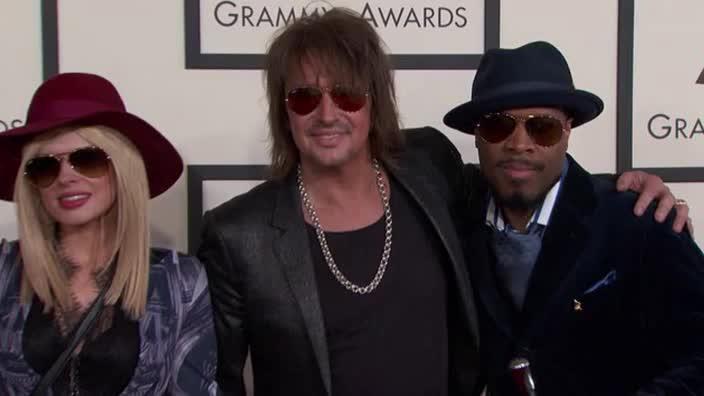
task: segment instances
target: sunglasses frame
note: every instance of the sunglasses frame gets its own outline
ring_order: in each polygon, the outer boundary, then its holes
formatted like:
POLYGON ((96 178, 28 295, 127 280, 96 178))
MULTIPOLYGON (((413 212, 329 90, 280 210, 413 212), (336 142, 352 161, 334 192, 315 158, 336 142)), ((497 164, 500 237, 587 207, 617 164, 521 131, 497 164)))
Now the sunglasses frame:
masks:
POLYGON ((293 88, 286 92, 285 101, 288 108, 294 113, 300 116, 305 116, 311 113, 321 105, 322 97, 326 92, 328 94, 337 108, 347 113, 355 113, 361 110, 366 105, 369 95, 369 91, 366 90, 360 93, 364 100, 361 106, 355 110, 347 110, 341 107, 336 98, 337 96, 332 92, 338 89, 342 89, 346 92, 355 92, 347 87, 339 85, 335 85, 332 87, 322 87, 309 85, 307 86, 302 86, 293 88), (289 99, 290 95, 298 90, 316 90, 320 93, 318 101, 311 111, 304 113, 300 113, 294 110, 291 105, 289 99))
POLYGON ((549 114, 529 114, 525 116, 519 116, 504 112, 493 112, 482 115, 479 120, 475 124, 475 135, 480 137, 484 141, 490 144, 497 144, 503 142, 514 133, 517 126, 521 123, 523 123, 525 129, 532 142, 542 147, 551 147, 558 143, 567 131, 565 127, 565 122, 557 117, 549 114), (547 145, 543 145, 536 140, 534 134, 530 132, 528 128, 525 126, 527 121, 536 118, 544 118, 557 121, 561 127, 561 135, 555 142, 547 145), (489 116, 502 116, 510 118, 514 121, 514 125, 512 131, 506 135, 507 136, 499 141, 493 143, 485 138, 481 133, 479 133, 481 126, 481 120, 489 116))
POLYGON ((83 177, 91 179, 96 179, 104 176, 109 168, 106 170, 105 174, 93 177, 83 174, 80 170, 76 169, 75 165, 71 162, 70 158, 74 153, 85 150, 88 151, 98 151, 103 153, 108 164, 111 162, 111 156, 106 153, 102 148, 94 145, 88 145, 90 146, 85 146, 74 149, 68 152, 53 154, 45 154, 34 157, 26 162, 24 166, 24 170, 23 174, 31 184, 39 188, 47 188, 54 184, 60 173, 60 168, 63 161, 66 161, 71 169, 83 177), (59 165, 59 171, 50 183, 45 186, 40 185, 34 182, 27 169, 34 160, 50 158, 56 161, 59 165))

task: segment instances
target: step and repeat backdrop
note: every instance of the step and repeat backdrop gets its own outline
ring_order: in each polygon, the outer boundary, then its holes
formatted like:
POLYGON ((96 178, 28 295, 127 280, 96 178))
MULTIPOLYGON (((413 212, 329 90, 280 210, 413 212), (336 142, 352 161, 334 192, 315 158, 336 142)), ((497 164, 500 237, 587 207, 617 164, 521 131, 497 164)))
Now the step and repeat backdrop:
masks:
MULTIPOLYGON (((339 0, 318 1, 302 0, 125 0, 17 1, 0 1, 0 87, 0 132, 22 124, 31 95, 42 80, 59 71, 83 71, 101 74, 114 82, 123 95, 129 110, 151 122, 175 144, 189 167, 171 191, 152 201, 154 244, 189 251, 197 244, 201 212, 260 183, 267 156, 266 104, 261 70, 262 55, 273 32, 299 16, 343 5, 358 11, 381 32, 395 63, 400 110, 404 127, 430 125, 439 128, 457 145, 466 162, 477 162, 473 138, 442 126, 441 118, 448 109, 469 98, 471 83, 479 58, 488 47, 515 47, 533 40, 547 40, 558 46, 569 60, 577 87, 597 93, 607 105, 600 118, 573 131, 569 150, 589 171, 602 173, 640 167, 661 175, 676 194, 689 201, 695 225, 701 225, 696 237, 704 243, 704 127, 704 26, 699 17, 704 14, 704 1, 680 0, 676 4, 657 0, 598 0, 587 2, 567 2, 559 0, 339 0)), ((11 203, 0 203, 0 237, 16 238, 15 213, 11 203)))

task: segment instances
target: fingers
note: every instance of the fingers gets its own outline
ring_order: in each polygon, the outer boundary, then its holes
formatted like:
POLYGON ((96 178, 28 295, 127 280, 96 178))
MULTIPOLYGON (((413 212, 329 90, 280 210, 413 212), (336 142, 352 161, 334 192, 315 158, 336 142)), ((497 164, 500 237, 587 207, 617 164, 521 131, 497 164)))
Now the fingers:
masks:
POLYGON ((685 201, 681 199, 676 199, 675 202, 676 217, 673 223, 673 231, 680 233, 685 226, 686 225, 691 224, 691 220, 689 217, 689 207, 685 201))
MULTIPOLYGON (((676 199, 674 195, 669 188, 663 185, 663 190, 655 196, 659 201, 655 213, 655 220, 658 222, 663 222, 667 217, 670 212, 676 205, 676 199)), ((684 219, 686 221, 686 214, 684 219)))
POLYGON ((634 208, 634 215, 641 216, 653 200, 661 200, 656 213, 656 219, 661 222, 665 219, 669 211, 674 205, 674 197, 668 188, 660 177, 640 171, 629 171, 624 173, 617 179, 617 189, 620 191, 631 190, 640 194, 634 208))
POLYGON ((634 191, 640 191, 642 187, 644 181, 647 176, 647 173, 640 171, 626 171, 618 177, 616 185, 617 190, 621 192, 625 191, 630 189, 634 191))
POLYGON ((664 222, 670 212, 674 207, 676 215, 672 225, 673 231, 680 233, 686 226, 690 233, 693 233, 693 227, 689 213, 689 207, 684 200, 676 198, 669 188, 665 185, 663 180, 658 176, 639 171, 629 171, 624 173, 617 179, 617 189, 620 191, 631 190, 640 194, 634 207, 634 214, 641 217, 653 200, 657 200, 658 202, 654 215, 656 222, 664 222))
MULTIPOLYGON (((645 211, 651 202, 653 201, 654 197, 653 192, 646 190, 641 192, 638 198, 634 207, 634 214, 637 216, 642 216, 645 211)), ((671 205, 675 203, 673 202, 671 205)))

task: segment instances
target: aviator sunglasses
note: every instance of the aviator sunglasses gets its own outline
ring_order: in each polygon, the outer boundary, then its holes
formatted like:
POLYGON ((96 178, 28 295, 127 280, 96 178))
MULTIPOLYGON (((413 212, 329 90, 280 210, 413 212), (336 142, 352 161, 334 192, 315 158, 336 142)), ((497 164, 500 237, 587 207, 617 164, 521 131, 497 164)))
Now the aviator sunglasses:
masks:
POLYGON ((25 166, 24 174, 33 185, 42 188, 46 188, 53 184, 59 175, 61 170, 61 162, 66 159, 71 168, 83 176, 90 178, 97 178, 105 175, 109 169, 110 157, 100 148, 93 146, 89 146, 76 149, 68 153, 43 155, 30 159, 25 166))
POLYGON ((480 118, 475 127, 476 134, 489 143, 498 143, 503 141, 511 135, 514 131, 519 122, 523 122, 526 131, 533 141, 540 146, 549 147, 559 142, 565 129, 561 120, 549 115, 530 115, 523 117, 516 116, 506 113, 489 113, 480 118))
POLYGON ((336 106, 340 109, 346 112, 358 112, 366 103, 368 93, 363 91, 341 86, 335 86, 331 88, 322 88, 311 86, 295 88, 288 92, 285 99, 289 109, 295 113, 302 116, 310 113, 316 109, 320 103, 324 92, 327 92, 336 106))

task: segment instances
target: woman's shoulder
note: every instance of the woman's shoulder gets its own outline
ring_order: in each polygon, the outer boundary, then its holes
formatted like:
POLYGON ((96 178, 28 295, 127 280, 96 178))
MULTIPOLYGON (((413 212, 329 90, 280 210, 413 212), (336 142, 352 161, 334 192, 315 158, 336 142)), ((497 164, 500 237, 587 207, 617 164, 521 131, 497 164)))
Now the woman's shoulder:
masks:
POLYGON ((165 288, 178 288, 186 300, 192 300, 202 293, 207 291, 207 280, 204 268, 200 262, 196 257, 170 249, 158 248, 153 247, 150 251, 150 287, 165 288))
POLYGON ((0 238, 0 254, 6 254, 11 252, 16 251, 19 249, 19 241, 17 240, 9 240, 2 238, 0 238))
POLYGON ((19 241, 15 240, 11 241, 4 239, 0 239, 0 266, 8 266, 17 263, 17 259, 19 255, 19 241))
POLYGON ((19 294, 19 289, 22 267, 19 252, 19 245, 18 241, 9 241, 4 239, 0 239, 0 300, 4 300, 7 296, 15 296, 19 294))

